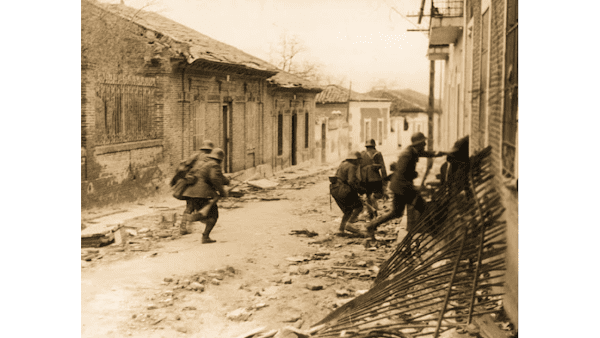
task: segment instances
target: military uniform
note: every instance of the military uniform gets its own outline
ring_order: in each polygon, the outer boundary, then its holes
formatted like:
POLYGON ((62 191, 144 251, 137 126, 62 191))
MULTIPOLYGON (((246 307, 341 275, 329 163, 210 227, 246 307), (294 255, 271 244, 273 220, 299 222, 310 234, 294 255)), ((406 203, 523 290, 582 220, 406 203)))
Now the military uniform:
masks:
MULTIPOLYGON (((195 211, 199 211, 206 205, 210 203, 212 199, 218 196, 228 196, 223 186, 229 184, 230 180, 224 176, 221 167, 221 161, 212 157, 215 151, 223 151, 216 147, 211 154, 204 158, 202 162, 197 162, 185 177, 189 184, 183 194, 187 201, 186 209, 184 212, 184 218, 181 231, 183 233, 188 232, 185 228, 186 222, 190 220, 190 215, 195 211)), ((206 218, 201 221, 207 224, 203 236, 203 243, 210 243, 215 241, 210 240, 209 235, 217 221, 218 217, 218 207, 216 201, 210 209, 206 218)))
POLYGON ((402 151, 399 156, 398 160, 395 164, 395 170, 391 178, 389 188, 393 193, 393 201, 391 210, 387 213, 369 223, 367 230, 373 239, 376 228, 381 224, 395 218, 401 217, 404 213, 405 205, 413 203, 416 210, 422 213, 425 208, 425 202, 414 186, 413 181, 417 176, 416 167, 419 157, 440 157, 442 153, 431 152, 418 149, 415 144, 424 143, 426 139, 422 133, 418 133, 412 136, 413 143, 402 151))

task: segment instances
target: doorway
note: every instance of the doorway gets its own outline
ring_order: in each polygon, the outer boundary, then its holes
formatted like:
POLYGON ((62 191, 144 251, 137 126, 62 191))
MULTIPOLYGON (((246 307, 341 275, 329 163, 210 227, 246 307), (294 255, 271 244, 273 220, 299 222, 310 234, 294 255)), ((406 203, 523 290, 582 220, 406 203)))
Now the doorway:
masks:
POLYGON ((297 147, 297 115, 295 112, 292 116, 292 123, 291 127, 292 131, 291 136, 291 159, 292 165, 296 165, 297 163, 297 155, 296 151, 297 147))
POLYGON ((327 154, 326 153, 326 125, 324 122, 321 127, 321 163, 326 163, 327 154))
POLYGON ((223 104, 222 108, 223 120, 223 129, 222 133, 223 137, 222 142, 222 148, 224 152, 223 167, 223 172, 227 173, 231 172, 230 167, 230 161, 229 157, 230 151, 230 142, 229 144, 230 136, 230 104, 223 104))

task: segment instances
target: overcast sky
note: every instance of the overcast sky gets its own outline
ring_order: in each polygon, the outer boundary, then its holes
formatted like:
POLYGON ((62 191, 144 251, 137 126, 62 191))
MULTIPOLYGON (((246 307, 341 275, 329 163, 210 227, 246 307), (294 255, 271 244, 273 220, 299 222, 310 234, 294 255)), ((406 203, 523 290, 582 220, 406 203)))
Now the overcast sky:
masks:
MULTIPOLYGON (((408 12, 417 13, 421 0, 217 0, 153 0, 159 4, 148 8, 213 38, 231 45, 269 62, 271 46, 276 44, 282 32, 298 36, 308 48, 301 57, 321 64, 325 73, 331 74, 339 79, 345 78, 345 87, 351 80, 353 90, 364 93, 381 79, 400 88, 408 88, 428 94, 429 63, 426 57, 427 39, 422 32, 406 32, 416 27, 391 9, 392 5, 404 15, 408 12)), ((125 0, 125 4, 137 8, 149 2, 148 0, 125 0)), ((118 3, 118 0, 103 0, 103 2, 118 3)), ((411 20, 416 23, 416 17, 411 20)))

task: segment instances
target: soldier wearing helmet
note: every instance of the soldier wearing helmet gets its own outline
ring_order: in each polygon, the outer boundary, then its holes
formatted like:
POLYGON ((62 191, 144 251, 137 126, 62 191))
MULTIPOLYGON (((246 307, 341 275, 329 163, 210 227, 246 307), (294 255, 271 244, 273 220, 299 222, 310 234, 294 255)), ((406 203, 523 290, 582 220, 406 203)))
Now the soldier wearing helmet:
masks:
MULTIPOLYGON (((214 148, 201 162, 197 162, 193 169, 185 177, 189 184, 183 194, 187 201, 187 206, 185 210, 180 231, 183 234, 187 233, 186 225, 188 221, 191 221, 191 214, 195 211, 201 210, 205 205, 210 204, 212 199, 218 196, 223 197, 227 197, 228 193, 223 186, 229 184, 229 179, 223 175, 221 164, 224 158, 224 151, 219 148, 214 148)), ((202 239, 202 243, 215 243, 209 236, 216 223, 218 218, 218 209, 216 201, 210 209, 206 218, 200 220, 206 224, 202 239)))
MULTIPOLYGON (((374 139, 369 139, 365 144, 366 150, 361 153, 361 170, 362 184, 366 191, 366 197, 367 203, 373 207, 373 211, 369 210, 369 219, 372 219, 377 216, 377 212, 378 206, 377 199, 381 199, 384 195, 385 189, 383 178, 387 177, 386 166, 381 152, 376 150, 376 143, 374 139)), ((356 222, 356 219, 352 219, 348 222, 352 223, 356 222)))
POLYGON ((394 165, 394 172, 391 179, 389 187, 393 194, 393 202, 391 210, 387 213, 371 221, 366 228, 371 240, 375 241, 375 231, 379 225, 392 219, 400 217, 404 214, 405 205, 412 203, 417 211, 422 213, 425 208, 425 202, 413 185, 413 181, 417 176, 416 167, 419 157, 439 157, 447 154, 444 152, 433 152, 425 151, 425 147, 427 139, 423 133, 417 132, 411 136, 411 145, 405 148, 400 154, 398 160, 394 165))
POLYGON ((204 140, 199 152, 194 154, 190 157, 184 161, 182 161, 176 170, 176 173, 170 183, 171 186, 174 186, 180 179, 184 178, 187 173, 193 168, 196 163, 203 163, 206 156, 211 153, 214 146, 213 142, 209 140, 204 140))
POLYGON ((349 153, 345 160, 339 166, 330 186, 330 193, 344 214, 341 221, 338 234, 343 235, 346 230, 353 232, 359 232, 358 230, 346 225, 352 217, 356 217, 362 211, 363 207, 358 194, 362 189, 360 186, 360 171, 359 166, 361 155, 359 152, 354 151, 349 153))

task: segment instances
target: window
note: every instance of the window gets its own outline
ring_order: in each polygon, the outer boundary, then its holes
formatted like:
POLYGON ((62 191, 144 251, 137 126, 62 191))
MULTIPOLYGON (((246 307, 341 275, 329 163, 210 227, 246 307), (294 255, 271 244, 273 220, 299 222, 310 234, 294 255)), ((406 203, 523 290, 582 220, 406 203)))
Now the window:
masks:
POLYGON ((489 31, 490 17, 490 8, 483 13, 481 27, 482 31, 481 44, 481 60, 479 94, 479 144, 482 149, 487 143, 487 115, 488 111, 487 107, 488 103, 488 84, 489 52, 490 30, 489 31))
POLYGON ((518 0, 508 0, 507 5, 507 22, 506 43, 504 88, 505 92, 504 99, 504 107, 502 131, 502 170, 504 177, 513 178, 517 177, 516 168, 516 145, 518 121, 518 0))
POLYGON ((364 140, 365 142, 371 139, 371 120, 369 119, 365 119, 364 122, 364 140))
POLYGON ((378 145, 382 145, 384 129, 383 128, 383 119, 378 119, 377 122, 378 126, 377 127, 377 139, 378 145))
POLYGON ((283 116, 280 112, 280 114, 278 114, 278 155, 282 155, 283 153, 283 116))
MULTIPOLYGON (((309 148, 309 125, 310 127, 309 120, 309 114, 307 110, 305 113, 305 148, 309 148)), ((303 103, 304 105, 304 100, 303 103)))
POLYGON ((96 107, 96 145, 105 145, 153 139, 160 137, 154 125, 154 111, 153 107, 154 89, 153 79, 134 77, 121 78, 113 77, 108 77, 99 81, 97 92, 100 98, 96 107))

